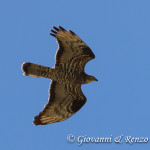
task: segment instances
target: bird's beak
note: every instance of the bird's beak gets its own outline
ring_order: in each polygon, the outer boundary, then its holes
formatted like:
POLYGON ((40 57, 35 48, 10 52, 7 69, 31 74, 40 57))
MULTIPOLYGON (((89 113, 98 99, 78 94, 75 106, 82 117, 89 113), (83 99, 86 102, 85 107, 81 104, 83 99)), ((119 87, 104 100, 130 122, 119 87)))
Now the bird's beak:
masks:
POLYGON ((97 81, 99 80, 95 78, 95 81, 97 81))

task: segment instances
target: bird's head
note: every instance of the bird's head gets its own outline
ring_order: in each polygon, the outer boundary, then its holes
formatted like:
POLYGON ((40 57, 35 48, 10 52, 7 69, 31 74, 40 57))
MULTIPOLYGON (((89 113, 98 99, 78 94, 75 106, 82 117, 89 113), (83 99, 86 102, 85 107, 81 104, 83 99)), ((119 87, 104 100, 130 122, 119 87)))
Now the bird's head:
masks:
POLYGON ((95 82, 93 81, 98 81, 95 77, 91 75, 87 75, 86 78, 86 83, 95 82))

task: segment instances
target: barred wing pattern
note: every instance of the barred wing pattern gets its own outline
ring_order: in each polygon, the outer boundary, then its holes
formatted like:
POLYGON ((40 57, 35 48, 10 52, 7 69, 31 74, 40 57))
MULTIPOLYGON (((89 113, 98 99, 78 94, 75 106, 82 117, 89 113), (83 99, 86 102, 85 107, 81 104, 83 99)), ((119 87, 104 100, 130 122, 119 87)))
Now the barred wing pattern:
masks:
POLYGON ((72 116, 75 113, 85 104, 86 100, 86 99, 81 90, 81 86, 75 87, 77 88, 73 91, 77 93, 70 93, 65 90, 65 86, 63 86, 59 83, 55 81, 52 81, 50 89, 50 95, 48 104, 46 104, 44 109, 43 111, 39 113, 39 115, 34 118, 34 122, 32 122, 36 125, 41 125, 48 124, 65 120, 72 116))
POLYGON ((72 63, 74 68, 77 67, 81 67, 78 69, 84 70, 85 64, 90 60, 95 58, 95 56, 91 50, 88 46, 88 45, 83 42, 73 31, 69 30, 69 32, 64 29, 60 25, 59 28, 53 27, 55 30, 56 31, 52 30, 50 31, 54 33, 49 33, 53 36, 56 37, 57 41, 59 45, 59 48, 56 54, 56 60, 55 64, 56 66, 60 64, 68 63, 72 63))
MULTIPOLYGON (((75 113, 85 104, 86 100, 86 98, 82 92, 81 88, 81 84, 80 84, 75 83, 69 90, 65 87, 69 85, 61 84, 57 81, 52 80, 52 82, 50 88, 50 95, 49 99, 48 104, 46 104, 42 112, 38 113, 40 114, 34 118, 34 122, 32 122, 36 125, 41 125, 48 124, 65 120, 71 116, 75 113)), ((56 54, 56 58, 55 67, 56 67, 60 65, 67 64, 69 68, 78 69, 79 72, 84 72, 84 68, 86 63, 90 60, 95 58, 95 56, 89 47, 73 32, 71 30, 67 31, 63 28, 60 25, 59 28, 53 27, 56 30, 51 30, 52 33, 49 33, 56 38, 59 45, 59 46, 58 50, 56 54)))

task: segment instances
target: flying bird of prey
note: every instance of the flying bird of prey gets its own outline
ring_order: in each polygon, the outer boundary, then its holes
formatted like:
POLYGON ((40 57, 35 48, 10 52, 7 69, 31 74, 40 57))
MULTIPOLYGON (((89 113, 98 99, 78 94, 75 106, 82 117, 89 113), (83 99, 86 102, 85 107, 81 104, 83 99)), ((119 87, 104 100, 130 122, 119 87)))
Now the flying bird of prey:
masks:
POLYGON ((87 44, 84 43, 73 31, 69 30, 69 32, 60 26, 57 27, 53 26, 54 30, 51 29, 51 32, 53 32, 49 34, 56 38, 58 43, 59 47, 56 54, 55 61, 55 66, 52 68, 39 65, 32 63, 26 62, 22 64, 22 69, 24 73, 25 76, 31 76, 35 77, 48 78, 52 80, 49 92, 50 94, 48 102, 45 106, 42 112, 38 113, 40 114, 36 116, 35 115, 33 123, 36 125, 41 125, 50 124, 55 122, 59 122, 67 119, 77 112, 85 103, 86 102, 86 98, 82 92, 81 87, 82 84, 86 84, 98 80, 93 76, 89 75, 84 72, 84 68, 87 62, 90 60, 95 58, 95 56, 87 44))

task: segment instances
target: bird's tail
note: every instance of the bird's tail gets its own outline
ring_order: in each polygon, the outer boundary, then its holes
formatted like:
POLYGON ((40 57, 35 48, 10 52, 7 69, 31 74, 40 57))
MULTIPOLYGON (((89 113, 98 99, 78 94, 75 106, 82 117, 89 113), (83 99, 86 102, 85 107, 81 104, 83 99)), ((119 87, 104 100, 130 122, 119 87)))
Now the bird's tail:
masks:
POLYGON ((51 78, 49 77, 52 71, 52 68, 47 67, 39 65, 32 63, 26 62, 22 64, 22 69, 24 73, 25 76, 42 77, 40 78, 51 78))

